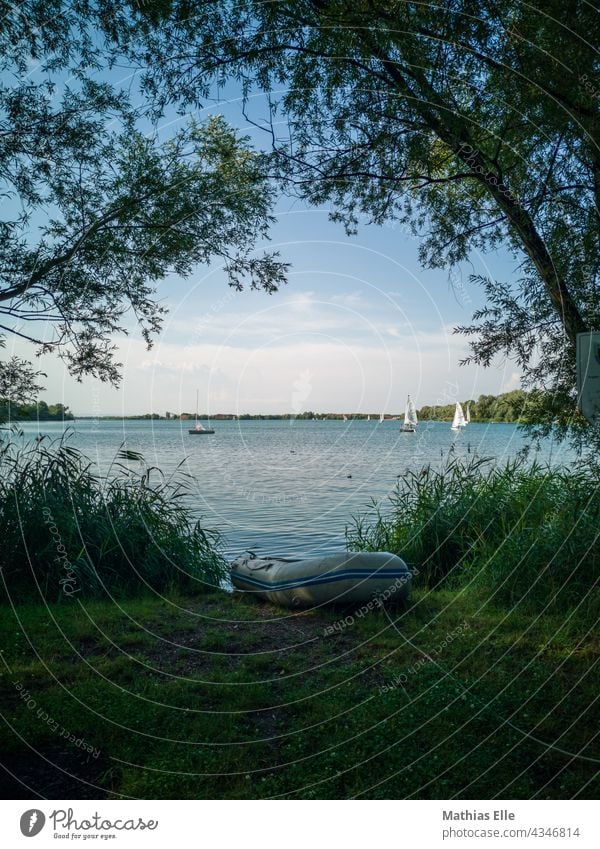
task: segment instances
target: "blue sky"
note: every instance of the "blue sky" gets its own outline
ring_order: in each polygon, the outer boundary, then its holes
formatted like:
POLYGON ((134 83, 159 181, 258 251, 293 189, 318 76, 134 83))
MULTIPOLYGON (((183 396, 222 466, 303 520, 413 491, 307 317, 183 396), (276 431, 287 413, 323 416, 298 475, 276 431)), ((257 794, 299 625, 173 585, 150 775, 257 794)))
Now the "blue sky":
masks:
MULTIPOLYGON (((129 336, 117 338, 124 379, 117 390, 87 377, 81 385, 70 377, 57 357, 44 357, 40 364, 48 374, 44 398, 50 403, 62 400, 81 416, 193 410, 198 388, 201 410, 213 413, 332 411, 401 412, 408 392, 420 404, 441 403, 516 388, 520 379, 511 363, 498 363, 488 370, 458 364, 467 351, 466 340, 451 333, 454 325, 468 323, 474 309, 481 304, 481 292, 467 280, 472 271, 510 280, 517 261, 505 255, 472 256, 470 262, 454 272, 451 286, 448 271, 423 269, 418 259, 418 240, 399 226, 360 226, 357 236, 347 237, 341 225, 328 221, 328 210, 311 208, 294 199, 281 197, 268 248, 279 250, 282 258, 291 264, 288 284, 274 295, 250 291, 237 293, 230 289, 220 267, 199 268, 187 281, 172 277, 160 283, 158 295, 169 309, 163 332, 149 353, 133 325, 129 336)), ((265 143, 264 134, 244 122, 239 98, 230 92, 228 97, 196 114, 201 119, 216 111, 250 135, 258 146, 265 143)), ((167 137, 183 118, 172 114, 163 123, 160 134, 167 137)), ((25 342, 9 340, 9 347, 22 356, 32 355, 25 342)), ((261 100, 253 102, 254 117, 260 117, 261 100)))

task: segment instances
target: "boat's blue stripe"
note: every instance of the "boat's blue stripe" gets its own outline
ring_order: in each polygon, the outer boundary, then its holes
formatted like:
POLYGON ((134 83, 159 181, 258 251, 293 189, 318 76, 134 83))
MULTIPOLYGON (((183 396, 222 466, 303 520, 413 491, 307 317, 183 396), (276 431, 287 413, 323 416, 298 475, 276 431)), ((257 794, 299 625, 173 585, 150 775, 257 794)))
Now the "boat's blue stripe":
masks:
POLYGON ((394 578, 410 578, 410 572, 406 570, 389 570, 375 573, 371 570, 353 570, 344 572, 332 573, 311 577, 291 579, 275 582, 267 582, 235 571, 231 571, 231 577, 263 589, 274 591, 282 589, 288 589, 326 583, 355 579, 369 579, 384 580, 394 578))

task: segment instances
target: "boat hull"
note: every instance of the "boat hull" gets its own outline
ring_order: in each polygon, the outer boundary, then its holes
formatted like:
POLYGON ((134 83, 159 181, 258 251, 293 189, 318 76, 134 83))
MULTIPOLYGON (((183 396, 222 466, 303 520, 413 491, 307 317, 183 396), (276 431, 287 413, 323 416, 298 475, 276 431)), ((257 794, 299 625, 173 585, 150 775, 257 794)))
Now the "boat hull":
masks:
POLYGON ((235 588, 286 607, 314 607, 327 604, 357 604, 372 602, 377 605, 385 601, 404 602, 408 598, 411 580, 411 572, 401 558, 387 552, 348 552, 340 554, 302 560, 285 560, 273 558, 240 557, 231 565, 231 579, 235 588))
POLYGON ((206 435, 213 434, 216 432, 212 429, 198 430, 193 429, 189 429, 189 431, 188 431, 190 435, 206 435))

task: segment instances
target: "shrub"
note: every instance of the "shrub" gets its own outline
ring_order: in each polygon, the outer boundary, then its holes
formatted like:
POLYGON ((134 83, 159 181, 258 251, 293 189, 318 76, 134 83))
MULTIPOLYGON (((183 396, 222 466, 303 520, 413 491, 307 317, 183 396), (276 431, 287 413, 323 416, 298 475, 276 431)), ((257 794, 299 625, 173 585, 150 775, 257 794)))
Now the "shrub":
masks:
POLYGON ((390 509, 384 512, 375 503, 367 514, 356 519, 347 533, 348 547, 369 550, 388 550, 401 556, 418 571, 420 580, 429 588, 444 582, 479 587, 496 601, 505 604, 523 603, 535 606, 573 606, 589 595, 599 575, 600 493, 597 469, 581 466, 574 470, 546 467, 519 459, 497 467, 488 460, 463 461, 456 459, 439 469, 427 466, 419 472, 407 472, 399 481, 391 499, 390 509))
POLYGON ((167 481, 156 468, 146 468, 139 454, 122 450, 106 476, 97 475, 90 461, 69 443, 71 433, 52 443, 45 437, 26 444, 15 432, 0 441, 0 526, 2 533, 0 558, 3 580, 0 594, 15 600, 31 599, 41 594, 49 602, 67 597, 131 596, 147 591, 162 593, 169 590, 198 591, 220 584, 226 572, 218 534, 201 528, 181 501, 187 490, 186 476, 179 472, 167 481), (138 466, 142 471, 135 472, 123 460, 138 466))

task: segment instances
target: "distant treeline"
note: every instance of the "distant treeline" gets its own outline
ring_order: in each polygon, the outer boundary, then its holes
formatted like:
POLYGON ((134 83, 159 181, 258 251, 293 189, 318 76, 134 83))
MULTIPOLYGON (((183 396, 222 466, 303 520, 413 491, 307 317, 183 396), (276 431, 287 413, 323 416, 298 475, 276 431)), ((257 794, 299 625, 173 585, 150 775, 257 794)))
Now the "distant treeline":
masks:
MULTIPOLYGON (((348 420, 366 420, 369 415, 373 419, 379 419, 379 414, 355 413, 315 413, 310 411, 297 414, 292 413, 284 414, 229 414, 221 413, 215 414, 199 413, 197 419, 215 421, 238 420, 244 421, 249 420, 343 420, 345 414, 348 420)), ((182 421, 195 420, 195 413, 184 413, 179 414, 167 413, 164 416, 156 413, 151 413, 126 416, 76 416, 80 420, 159 420, 182 421)), ((385 415, 386 419, 399 418, 399 413, 395 416, 385 415)))
MULTIPOLYGON (((534 423, 538 419, 542 394, 534 392, 528 393, 523 390, 515 390, 499 395, 480 395, 478 399, 460 400, 465 413, 468 405, 471 421, 486 422, 534 423)), ((203 413, 198 415, 199 420, 221 421, 228 420, 252 421, 257 420, 343 420, 345 416, 349 421, 370 419, 374 421, 379 419, 379 412, 365 413, 323 413, 308 410, 301 413, 273 414, 241 414, 221 413, 210 415, 203 413)), ((127 416, 77 416, 82 419, 172 420, 192 420, 196 418, 195 413, 186 412, 176 413, 166 412, 165 415, 150 413, 127 416)), ((451 421, 454 415, 456 402, 443 405, 424 405, 417 411, 419 420, 451 421)), ((389 420, 403 418, 404 412, 385 414, 384 419, 389 420)), ((46 410, 53 410, 62 406, 56 405, 46 410)), ((73 418, 69 412, 64 418, 73 418)), ((52 418, 52 416, 43 416, 39 418, 52 418)), ((37 418, 35 412, 30 418, 37 418)), ((35 411, 36 405, 30 405, 35 411)), ((40 408, 45 405, 41 401, 40 408)))
MULTIPOLYGON (((247 413, 241 414, 215 414, 211 416, 207 414, 198 414, 199 419, 210 419, 214 421, 221 420, 333 420, 343 420, 344 416, 349 419, 367 419, 367 415, 373 419, 379 417, 379 413, 324 413, 309 411, 305 411, 301 413, 273 414, 251 414, 247 413)), ((166 419, 176 419, 187 420, 195 418, 195 414, 187 413, 176 414, 166 413, 166 419)), ((386 417, 391 419, 391 415, 386 417)))
MULTIPOLYGON (((531 422, 534 417, 534 410, 538 396, 533 393, 528 393, 523 390, 514 390, 497 396, 491 395, 480 395, 477 400, 471 399, 460 401, 465 413, 468 405, 471 421, 486 422, 531 422)), ((454 415, 456 402, 445 405, 425 405, 418 410, 418 416, 420 420, 452 421, 454 415)))
POLYGON ((73 414, 69 411, 69 407, 59 403, 50 405, 43 401, 29 404, 16 404, 7 400, 0 400, 0 421, 33 421, 74 420, 73 414))

